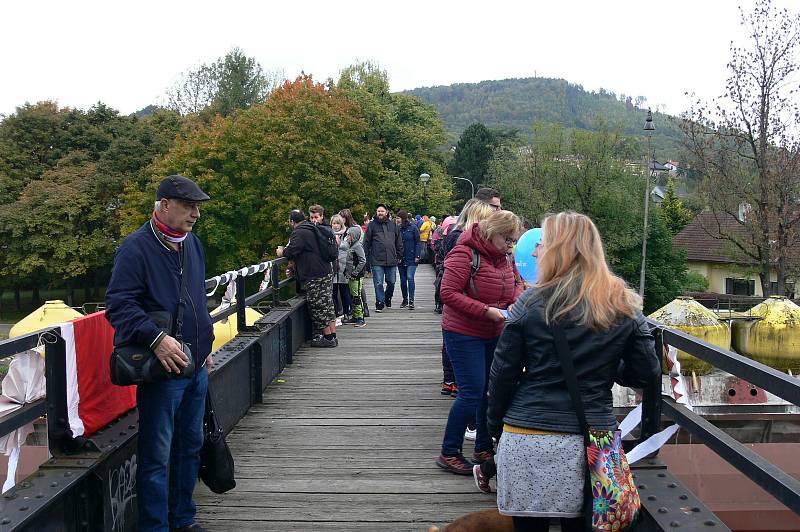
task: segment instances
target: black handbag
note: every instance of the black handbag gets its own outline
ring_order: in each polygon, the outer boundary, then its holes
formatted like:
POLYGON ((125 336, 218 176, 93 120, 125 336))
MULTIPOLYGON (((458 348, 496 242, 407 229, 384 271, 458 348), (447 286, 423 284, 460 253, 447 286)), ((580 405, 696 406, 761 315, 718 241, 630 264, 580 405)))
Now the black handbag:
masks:
POLYGON ((185 266, 185 248, 182 244, 180 253, 181 261, 181 279, 180 283, 178 307, 175 314, 175 321, 173 325, 172 316, 168 311, 158 311, 147 314, 165 334, 171 334, 181 345, 182 351, 187 355, 189 364, 177 374, 167 372, 153 350, 149 346, 134 344, 115 346, 110 358, 110 377, 113 384, 120 386, 138 385, 166 380, 171 377, 180 378, 193 376, 195 372, 195 366, 193 357, 188 345, 182 341, 182 331, 184 307, 184 294, 186 290, 184 270, 185 266))
POLYGON ((210 389, 206 397, 206 406, 204 418, 204 441, 200 455, 199 477, 212 492, 220 494, 233 489, 236 485, 234 470, 234 462, 225 438, 224 432, 216 416, 210 389))

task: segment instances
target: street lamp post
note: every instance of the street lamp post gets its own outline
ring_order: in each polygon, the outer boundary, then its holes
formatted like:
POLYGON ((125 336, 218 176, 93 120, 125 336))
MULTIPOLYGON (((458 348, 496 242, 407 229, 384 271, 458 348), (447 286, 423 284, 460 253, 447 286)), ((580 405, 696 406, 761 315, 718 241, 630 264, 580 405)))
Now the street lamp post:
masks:
POLYGON ((654 153, 651 152, 651 141, 652 133, 655 129, 651 110, 648 110, 645 124, 643 129, 646 133, 648 144, 648 150, 647 157, 649 160, 646 165, 645 172, 644 212, 642 253, 642 258, 640 276, 639 293, 640 297, 644 298, 646 261, 646 254, 648 234, 649 200, 650 191, 649 188, 649 180, 650 174, 654 166, 654 153))
POLYGON ((471 197, 474 197, 475 195, 474 185, 472 181, 469 179, 461 177, 451 176, 454 179, 460 180, 464 180, 470 183, 471 189, 471 197))
POLYGON ((422 183, 424 187, 424 210, 423 214, 427 214, 428 208, 428 200, 427 191, 428 183, 430 180, 430 175, 426 173, 421 173, 419 178, 422 183))

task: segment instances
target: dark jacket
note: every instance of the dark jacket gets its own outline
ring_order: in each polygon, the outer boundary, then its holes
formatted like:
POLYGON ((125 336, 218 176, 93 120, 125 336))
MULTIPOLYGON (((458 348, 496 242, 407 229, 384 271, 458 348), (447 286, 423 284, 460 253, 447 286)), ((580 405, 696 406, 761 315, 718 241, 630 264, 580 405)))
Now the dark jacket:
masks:
POLYGON ((321 278, 332 273, 331 263, 322 260, 314 224, 308 221, 304 221, 294 227, 291 234, 289 244, 284 248, 283 256, 295 262, 295 273, 298 281, 302 283, 315 279, 321 278))
POLYGON ((449 232, 441 239, 441 244, 436 252, 436 259, 435 257, 437 272, 442 274, 444 270, 444 262, 450 251, 454 248, 463 232, 461 229, 457 229, 453 226, 449 232))
POLYGON ((397 266, 403 256, 403 243, 401 238, 399 229, 394 221, 386 219, 382 221, 375 217, 368 225, 364 240, 364 248, 370 265, 385 266, 397 266))
MULTIPOLYGON (((490 374, 488 389, 489 399, 487 415, 490 435, 498 436, 504 422, 515 426, 562 432, 577 433, 581 432, 562 372, 559 356, 556 351, 551 330, 544 320, 545 299, 539 289, 533 288, 526 291, 514 305, 522 305, 525 310, 508 321, 496 348, 490 374)), ((587 421, 592 428, 611 430, 617 426, 612 410, 612 386, 615 381, 621 385, 640 388, 655 384, 659 386, 660 364, 655 352, 654 339, 642 314, 638 313, 636 319, 623 319, 619 324, 604 332, 594 332, 587 328, 567 321, 563 325, 571 353, 584 404, 587 421)))
POLYGON ((407 225, 401 225, 400 228, 401 237, 403 245, 403 252, 401 264, 405 266, 411 266, 416 264, 416 259, 419 259, 422 252, 422 241, 421 243, 419 228, 411 222, 407 225))
MULTIPOLYGON (((150 346, 161 331, 147 314, 156 311, 168 311, 174 316, 177 311, 180 285, 180 266, 179 253, 170 248, 157 237, 151 222, 147 222, 139 229, 127 237, 116 252, 111 277, 106 294, 106 317, 115 329, 115 345, 137 344, 150 346)), ((186 262, 184 271, 187 296, 184 311, 182 335, 185 343, 189 344, 196 364, 200 365, 210 352, 213 339, 213 328, 208 310, 205 286, 205 256, 201 245, 195 234, 189 233, 183 243, 186 251, 186 262)))
POLYGON ((473 224, 446 257, 445 268, 440 288, 440 296, 444 305, 442 323, 443 330, 481 338, 494 338, 500 335, 504 324, 490 320, 485 316, 488 306, 505 309, 514 302, 523 290, 523 284, 517 274, 514 263, 505 252, 497 248, 481 236, 477 224, 473 224), (469 282, 472 269, 473 249, 478 251, 480 255, 479 268, 472 280, 477 294, 473 292, 469 282))

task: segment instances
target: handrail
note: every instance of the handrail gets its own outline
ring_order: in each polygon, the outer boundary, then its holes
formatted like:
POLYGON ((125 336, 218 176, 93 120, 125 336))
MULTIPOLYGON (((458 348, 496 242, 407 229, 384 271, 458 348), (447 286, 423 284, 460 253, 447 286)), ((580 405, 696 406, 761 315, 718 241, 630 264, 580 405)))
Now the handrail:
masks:
MULTIPOLYGON (((652 417, 654 412, 661 411, 703 442, 717 454, 794 512, 800 515, 800 481, 795 479, 700 416, 666 396, 645 395, 642 402, 643 415, 652 417)), ((658 337, 663 338, 663 343, 679 349, 780 397, 793 404, 800 406, 800 383, 794 378, 766 365, 725 349, 715 346, 682 331, 670 328, 658 322, 648 319, 658 337)))

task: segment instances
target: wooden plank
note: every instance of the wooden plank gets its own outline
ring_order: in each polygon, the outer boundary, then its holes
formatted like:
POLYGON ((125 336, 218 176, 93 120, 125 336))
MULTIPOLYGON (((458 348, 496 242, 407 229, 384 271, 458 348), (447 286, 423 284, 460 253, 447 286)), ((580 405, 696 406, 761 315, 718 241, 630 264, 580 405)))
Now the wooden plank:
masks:
MULTIPOLYGON (((448 474, 435 466, 452 398, 439 394, 441 374, 441 335, 439 315, 433 313, 432 269, 426 265, 417 270, 417 311, 399 310, 399 292, 394 298, 395 308, 371 315, 366 328, 339 327, 339 347, 335 349, 300 348, 292 363, 263 393, 263 404, 255 405, 227 437, 236 461, 237 489, 219 496, 199 485, 195 496, 198 506, 198 521, 213 530, 353 530, 425 531, 431 525, 441 526, 461 515, 495 505, 495 497, 478 492, 471 477, 448 474)), ((374 301, 370 280, 366 281, 370 301, 374 301)), ((472 453, 472 442, 465 442, 464 453, 472 453)))

